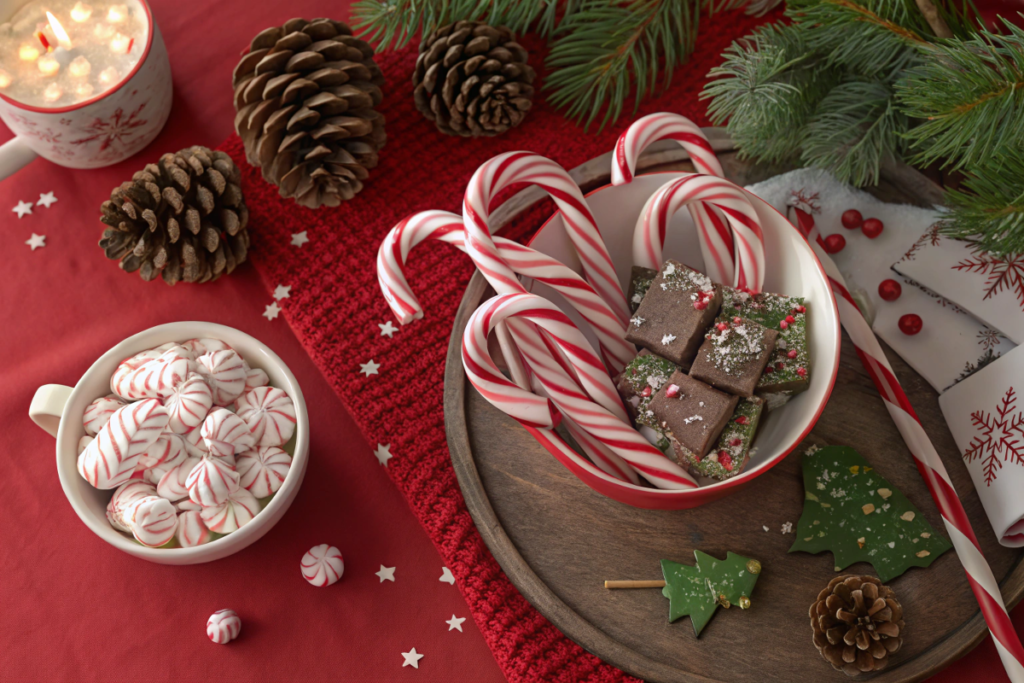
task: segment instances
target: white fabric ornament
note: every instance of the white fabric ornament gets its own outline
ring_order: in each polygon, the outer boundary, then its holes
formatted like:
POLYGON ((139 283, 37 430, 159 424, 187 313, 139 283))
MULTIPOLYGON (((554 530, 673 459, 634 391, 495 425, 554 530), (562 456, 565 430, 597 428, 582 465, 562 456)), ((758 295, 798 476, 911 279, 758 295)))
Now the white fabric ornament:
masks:
POLYGON ((140 499, 157 495, 155 487, 148 483, 137 480, 132 480, 120 486, 115 492, 106 507, 106 517, 111 526, 122 531, 131 532, 124 520, 123 515, 126 508, 132 503, 140 499))
POLYGON ((118 487, 132 476, 139 459, 149 446, 160 436, 169 421, 166 409, 156 399, 148 399, 124 406, 115 413, 99 432, 96 438, 78 458, 78 470, 82 477, 96 488, 111 489, 118 487))
POLYGON ((191 373, 185 381, 176 386, 173 392, 163 402, 169 413, 169 429, 177 434, 183 434, 200 426, 212 407, 213 403, 212 391, 204 378, 199 373, 191 373))
POLYGON ((344 569, 344 564, 342 554, 336 547, 325 544, 321 544, 310 549, 303 557, 301 563, 301 570, 304 578, 314 586, 323 587, 336 583, 342 576, 344 569))
POLYGON ((224 349, 207 353, 197 358, 198 372, 205 377, 213 392, 213 401, 215 406, 227 406, 238 398, 245 389, 246 377, 246 367, 244 362, 236 352, 230 349, 224 349))
MULTIPOLYGON (((156 483, 156 490, 158 495, 172 502, 180 500, 190 495, 187 485, 189 474, 201 463, 201 458, 195 457, 188 457, 176 465, 169 468, 157 467, 147 471, 147 474, 152 473, 160 475, 156 483)), ((147 477, 147 481, 152 481, 152 477, 147 477)))
POLYGON ((204 506, 200 513, 203 521, 210 530, 218 533, 225 534, 231 533, 246 525, 260 512, 260 506, 258 500, 247 489, 239 488, 232 492, 220 505, 204 506))
POLYGON ((85 409, 83 416, 83 425, 87 435, 96 436, 101 428, 105 425, 111 415, 126 404, 115 393, 96 399, 85 409))
POLYGON ((176 535, 180 546, 184 548, 195 547, 206 543, 210 541, 210 532, 203 521, 200 512, 189 510, 179 514, 176 535))
POLYGON ((124 523, 129 527, 137 541, 148 547, 156 547, 164 545, 174 538, 177 527, 177 512, 171 502, 158 496, 147 496, 134 501, 127 506, 123 514, 124 523))
POLYGON ((190 499, 194 502, 206 507, 216 506, 226 501, 231 494, 239 488, 239 475, 227 464, 215 457, 205 457, 192 470, 187 477, 186 485, 190 499))
POLYGON ((236 459, 236 468, 240 476, 240 485, 258 498, 264 498, 277 492, 280 488, 288 474, 291 463, 291 457, 284 451, 277 447, 271 446, 252 449, 239 454, 236 459))
POLYGON ((238 637, 241 627, 241 620, 233 610, 225 609, 217 612, 210 617, 207 624, 207 634, 211 641, 218 644, 226 644, 238 637))
POLYGON ((201 427, 201 435, 206 446, 212 456, 222 457, 235 455, 251 448, 255 445, 255 438, 246 422, 237 415, 224 408, 216 408, 208 414, 201 427))
POLYGON ((237 401, 237 416, 246 422, 258 446, 279 446, 285 444, 292 436, 295 430, 296 418, 295 407, 290 397, 283 390, 273 387, 263 386, 242 395, 237 401))

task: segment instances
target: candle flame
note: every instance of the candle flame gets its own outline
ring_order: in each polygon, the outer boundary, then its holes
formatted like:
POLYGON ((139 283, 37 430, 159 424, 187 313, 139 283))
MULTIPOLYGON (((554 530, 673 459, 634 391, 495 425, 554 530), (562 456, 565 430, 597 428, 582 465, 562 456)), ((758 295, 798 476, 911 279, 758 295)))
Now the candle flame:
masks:
POLYGON ((57 19, 51 12, 47 11, 46 14, 50 26, 54 33, 59 45, 65 49, 70 50, 72 46, 69 36, 63 27, 57 19))

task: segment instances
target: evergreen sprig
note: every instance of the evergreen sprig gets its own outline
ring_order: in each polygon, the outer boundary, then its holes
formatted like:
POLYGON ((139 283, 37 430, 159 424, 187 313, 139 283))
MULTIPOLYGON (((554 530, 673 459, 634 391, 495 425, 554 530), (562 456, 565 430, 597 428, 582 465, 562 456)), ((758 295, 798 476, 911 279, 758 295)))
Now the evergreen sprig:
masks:
POLYGON ((946 193, 946 202, 953 211, 943 223, 944 232, 954 237, 976 240, 981 248, 997 255, 1024 253, 1024 146, 1007 146, 997 154, 984 159, 971 168, 972 173, 963 184, 964 190, 951 190, 946 193))

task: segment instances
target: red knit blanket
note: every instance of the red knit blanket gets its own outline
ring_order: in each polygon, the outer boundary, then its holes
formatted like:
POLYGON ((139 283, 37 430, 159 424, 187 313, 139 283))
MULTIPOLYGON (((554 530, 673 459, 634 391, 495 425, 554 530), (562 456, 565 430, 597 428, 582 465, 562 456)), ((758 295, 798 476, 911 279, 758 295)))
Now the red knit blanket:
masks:
MULTIPOLYGON (((318 367, 351 412, 370 444, 391 444, 388 472, 450 567, 479 627, 509 681, 609 681, 630 679, 624 672, 604 663, 566 638, 518 593, 485 546, 467 510, 452 467, 446 443, 442 402, 445 357, 454 316, 473 269, 469 259, 449 246, 427 242, 411 254, 407 276, 425 311, 425 317, 388 338, 377 325, 394 320, 376 284, 375 261, 378 246, 389 229, 405 216, 418 210, 441 209, 460 213, 464 187, 478 166, 493 155, 512 150, 529 150, 553 159, 569 169, 609 150, 634 116, 602 131, 585 131, 548 105, 540 93, 522 126, 496 139, 461 139, 442 135, 414 109, 410 79, 417 51, 412 47, 377 57, 387 79, 383 106, 388 142, 362 193, 336 209, 307 210, 281 198, 245 160, 240 140, 234 135, 222 145, 243 168, 245 197, 251 214, 252 257, 268 290, 284 282, 293 287, 283 314, 318 367), (366 376, 359 368, 370 360, 380 364, 379 374, 366 376), (306 230, 309 242, 294 247, 291 236, 306 230)), ((657 111, 678 112, 706 126, 705 105, 697 100, 708 73, 730 42, 763 22, 734 12, 703 21, 696 54, 661 95, 648 99, 635 117, 657 111)), ((503 234, 520 239, 536 229, 554 209, 545 201, 503 234)), ((542 64, 541 42, 523 39, 534 65, 542 64)))

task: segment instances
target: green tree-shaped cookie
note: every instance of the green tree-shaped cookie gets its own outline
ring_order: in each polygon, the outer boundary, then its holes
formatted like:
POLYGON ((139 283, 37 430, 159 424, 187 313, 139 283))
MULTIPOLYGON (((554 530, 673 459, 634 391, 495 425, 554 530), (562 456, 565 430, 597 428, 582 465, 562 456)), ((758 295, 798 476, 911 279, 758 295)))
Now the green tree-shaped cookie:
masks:
POLYGON ((827 550, 833 552, 836 572, 860 561, 871 563, 883 584, 899 576, 912 566, 927 567, 940 555, 952 547, 950 542, 933 528, 915 506, 897 489, 874 470, 861 455, 850 447, 808 448, 803 457, 805 500, 794 543, 789 552, 801 551, 816 554, 827 550))
POLYGON ((750 605, 750 596, 762 568, 758 561, 728 552, 726 560, 719 560, 700 551, 695 551, 696 566, 690 566, 667 560, 661 560, 662 570, 666 584, 662 592, 670 601, 669 622, 674 621, 685 615, 689 615, 695 632, 698 637, 719 605, 728 608, 735 604, 746 610, 750 605))

